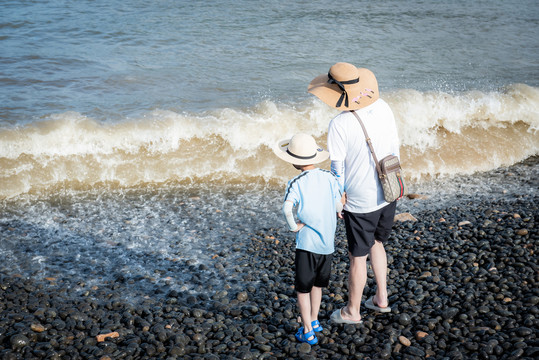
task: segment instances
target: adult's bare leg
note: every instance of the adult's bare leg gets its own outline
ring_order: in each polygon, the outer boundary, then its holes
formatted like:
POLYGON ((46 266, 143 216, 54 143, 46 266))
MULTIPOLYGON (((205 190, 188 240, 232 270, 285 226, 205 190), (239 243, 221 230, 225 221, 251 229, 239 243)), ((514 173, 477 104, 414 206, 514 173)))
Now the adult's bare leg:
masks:
POLYGON ((370 260, 372 268, 374 273, 375 279, 377 286, 375 298, 373 300, 376 305, 380 307, 388 307, 387 276, 387 257, 385 249, 383 243, 377 240, 373 246, 370 251, 370 260))
POLYGON ((341 310, 341 316, 347 320, 359 321, 361 319, 360 308, 363 292, 367 279, 367 271, 366 264, 367 256, 355 257, 349 253, 350 265, 348 281, 349 298, 347 306, 341 310))

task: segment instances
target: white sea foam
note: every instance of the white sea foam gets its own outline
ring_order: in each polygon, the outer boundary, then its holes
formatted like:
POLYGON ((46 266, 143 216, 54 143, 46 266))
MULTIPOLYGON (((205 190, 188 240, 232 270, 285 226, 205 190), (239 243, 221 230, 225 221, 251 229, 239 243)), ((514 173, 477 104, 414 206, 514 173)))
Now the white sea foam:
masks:
MULTIPOLYGON (((128 119, 112 124, 100 123, 80 114, 71 112, 53 115, 39 122, 20 127, 0 130, 0 180, 4 185, 0 190, 0 197, 10 197, 30 191, 39 191, 53 187, 90 187, 100 183, 115 183, 121 186, 132 186, 143 183, 160 183, 170 181, 197 181, 240 182, 250 178, 282 181, 294 174, 294 170, 274 157, 270 149, 280 140, 299 132, 314 134, 320 144, 325 145, 328 122, 337 112, 314 98, 295 107, 266 101, 250 109, 225 109, 195 114, 178 113, 166 110, 154 110, 137 119, 128 119)), ((514 163, 539 153, 539 89, 519 84, 500 92, 484 93, 475 91, 455 95, 437 92, 423 93, 411 90, 402 90, 382 95, 394 110, 401 140, 401 156, 411 180, 429 176, 468 174, 514 163)))

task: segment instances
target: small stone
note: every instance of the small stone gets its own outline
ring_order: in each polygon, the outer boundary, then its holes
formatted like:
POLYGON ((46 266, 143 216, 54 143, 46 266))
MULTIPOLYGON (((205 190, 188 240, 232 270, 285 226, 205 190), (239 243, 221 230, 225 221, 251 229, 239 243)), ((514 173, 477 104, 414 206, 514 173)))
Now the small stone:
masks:
POLYGON ((200 309, 196 309, 192 310, 192 315, 193 317, 199 319, 197 318, 201 318, 204 314, 202 310, 200 309))
POLYGON ((527 301, 527 303, 531 304, 533 306, 537 305, 538 303, 539 305, 539 296, 531 296, 527 301))
POLYGON ((44 326, 40 324, 34 324, 36 323, 32 324, 31 325, 30 327, 32 331, 40 333, 46 330, 44 326))
POLYGON ((111 338, 115 338, 119 337, 119 333, 117 332, 112 332, 110 333, 97 335, 96 338, 98 342, 102 342, 106 340, 105 339, 110 337, 111 338))
POLYGON ((458 313, 460 311, 456 308, 448 308, 442 312, 442 317, 445 319, 451 319, 455 317, 458 313))
POLYGON ((426 355, 425 358, 435 358, 436 354, 436 352, 432 350, 428 349, 426 350, 425 351, 426 355))
POLYGON ((470 328, 470 331, 473 332, 484 332, 490 330, 490 329, 491 328, 482 326, 480 327, 474 327, 470 328))
POLYGON ((523 327, 519 327, 521 328, 517 328, 516 331, 517 334, 522 337, 527 337, 534 333, 534 330, 530 329, 532 328, 523 327))
POLYGON ((517 235, 522 236, 524 236, 528 234, 528 230, 526 229, 520 229, 516 231, 517 235))
POLYGON ((522 217, 517 213, 514 213, 516 214, 513 214, 513 218, 518 219, 522 217))
POLYGON ((237 300, 241 302, 243 302, 247 300, 248 299, 248 295, 247 292, 243 291, 237 294, 237 300))
POLYGON ((414 193, 406 195, 408 198, 414 200, 412 199, 417 199, 424 200, 429 198, 428 196, 414 193))
POLYGON ((300 343, 302 344, 298 346, 298 351, 301 353, 309 353, 311 350, 311 345, 310 345, 307 343, 300 343))
POLYGON ((29 345, 30 340, 25 336, 21 334, 16 334, 11 337, 10 340, 11 345, 14 350, 18 349, 22 349, 24 347, 29 345))
POLYGON ((407 353, 417 357, 424 358, 425 354, 425 353, 422 349, 412 346, 411 346, 407 348, 407 353))
POLYGON ((407 338, 406 337, 401 335, 402 336, 398 336, 400 337, 398 338, 401 344, 408 347, 409 346, 411 345, 411 341, 407 338))
POLYGON ((411 323, 411 319, 409 315, 405 313, 404 313, 400 315, 398 320, 400 324, 405 326, 410 324, 411 323))
POLYGON ((409 213, 399 213, 394 216, 394 220, 395 222, 397 221, 401 222, 410 221, 416 222, 417 220, 414 216, 409 213))
POLYGON ((428 333, 427 333, 423 331, 417 331, 416 335, 416 339, 419 340, 420 340, 426 337, 427 335, 428 337, 428 333))
POLYGON ((467 225, 470 225, 471 223, 472 222, 465 220, 467 221, 462 221, 458 223, 458 225, 459 227, 467 225))
POLYGON ((269 340, 264 337, 261 335, 255 335, 254 340, 257 343, 262 344, 266 344, 269 340))
POLYGON ((521 349, 517 349, 510 354, 509 358, 511 359, 515 359, 519 358, 523 355, 524 351, 524 349, 520 348, 521 349))
POLYGON ((270 352, 272 348, 270 345, 264 344, 258 344, 257 346, 259 350, 261 350, 263 352, 270 352))

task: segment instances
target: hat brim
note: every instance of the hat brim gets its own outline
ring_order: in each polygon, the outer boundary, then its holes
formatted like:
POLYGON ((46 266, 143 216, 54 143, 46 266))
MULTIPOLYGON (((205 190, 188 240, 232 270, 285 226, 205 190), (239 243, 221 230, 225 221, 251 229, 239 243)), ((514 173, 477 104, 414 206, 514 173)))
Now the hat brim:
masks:
POLYGON ((358 68, 359 76, 359 83, 345 86, 348 94, 349 103, 346 107, 344 100, 339 107, 337 103, 341 97, 342 91, 337 84, 332 83, 328 83, 329 78, 327 74, 321 75, 312 80, 308 87, 308 92, 316 96, 325 103, 330 106, 339 110, 358 110, 370 105, 379 99, 379 95, 378 86, 376 78, 372 72, 365 68, 358 68))
POLYGON ((300 166, 316 164, 323 162, 329 158, 329 152, 321 148, 318 148, 316 154, 312 158, 306 159, 301 159, 293 156, 287 152, 289 143, 291 139, 287 139, 279 142, 273 149, 274 153, 281 159, 285 161, 294 165, 300 165, 300 166))

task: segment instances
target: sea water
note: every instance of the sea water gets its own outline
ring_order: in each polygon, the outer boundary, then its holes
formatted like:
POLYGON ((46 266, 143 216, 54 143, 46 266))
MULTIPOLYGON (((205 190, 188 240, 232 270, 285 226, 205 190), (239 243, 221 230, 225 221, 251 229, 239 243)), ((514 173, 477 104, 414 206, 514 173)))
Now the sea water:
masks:
MULTIPOLYGON (((438 204, 448 202, 458 193, 482 193, 486 196, 538 191, 534 187, 518 188, 522 183, 499 175, 496 182, 484 177, 485 172, 512 165, 539 154, 539 4, 535 1, 352 1, 342 5, 331 1, 119 1, 33 1, 3 1, 0 5, 0 220, 1 225, 0 254, 6 259, 2 271, 39 278, 64 276, 101 282, 117 278, 119 273, 159 282, 159 273, 172 287, 195 289, 192 271, 185 271, 184 264, 208 264, 234 243, 262 229, 284 226, 279 210, 284 185, 297 171, 274 157, 271 149, 277 141, 299 132, 311 133, 325 148, 328 122, 337 112, 306 92, 309 82, 340 60, 371 69, 377 76, 382 96, 394 110, 401 143, 401 159, 412 191, 437 196, 438 204)), ((524 167, 521 177, 537 177, 537 166, 524 167)), ((207 269, 208 282, 220 282, 207 269)), ((234 267, 246 260, 238 253, 234 267)), ((403 202, 401 211, 411 206, 403 202)))

